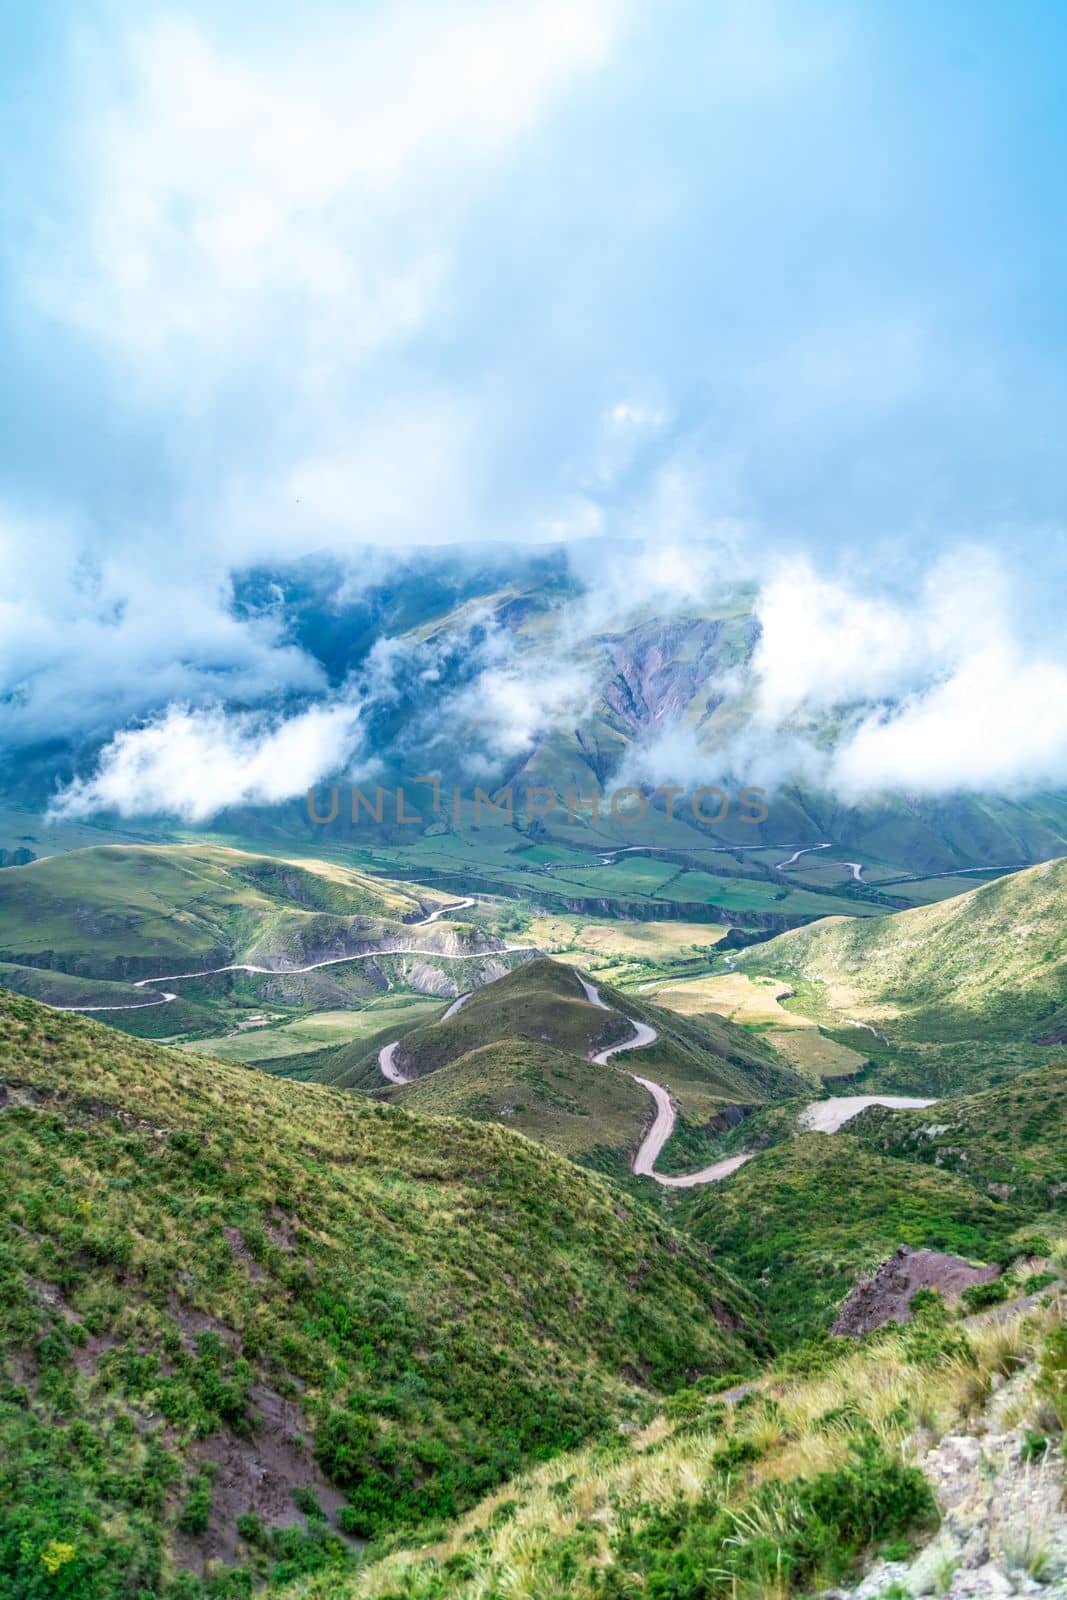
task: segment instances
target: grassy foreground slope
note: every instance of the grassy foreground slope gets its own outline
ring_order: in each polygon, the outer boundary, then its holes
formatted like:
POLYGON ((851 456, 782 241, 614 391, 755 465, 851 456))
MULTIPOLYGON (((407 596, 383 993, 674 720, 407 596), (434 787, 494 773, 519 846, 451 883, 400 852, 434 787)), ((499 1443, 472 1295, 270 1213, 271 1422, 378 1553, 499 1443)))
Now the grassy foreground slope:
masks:
MULTIPOLYGON (((0 995, 0 1145, 5 1183, 0 1226, 0 1594, 196 1596, 196 1580, 171 1581, 176 1558, 199 1572, 208 1556, 255 1565, 277 1559, 278 1528, 318 1503, 355 1534, 454 1515, 512 1472, 617 1424, 641 1398, 708 1374, 748 1367, 762 1344, 755 1304, 708 1256, 602 1180, 496 1126, 436 1120, 126 1038, 105 1027, 0 995)), ((323 1556, 326 1523, 315 1517, 307 1534, 285 1534, 290 1561, 323 1556)))
POLYGON ((315 959, 315 952, 340 936, 358 934, 364 918, 368 935, 383 918, 394 922, 419 916, 421 902, 414 892, 326 862, 293 863, 210 845, 114 845, 74 851, 0 873, 0 957, 7 962, 106 979, 137 978, 243 960, 269 964, 269 956, 315 959))
MULTIPOLYGON (((714 1394, 691 1389, 677 1396, 649 1426, 610 1445, 584 1449, 544 1466, 492 1496, 435 1544, 391 1553, 345 1581, 312 1577, 284 1589, 284 1600, 494 1600, 499 1596, 578 1600, 777 1600, 845 1592, 836 1585, 852 1581, 881 1554, 899 1562, 930 1538, 938 1520, 935 1499, 921 1465, 925 1441, 983 1433, 989 1447, 991 1391, 1013 1372, 1020 1440, 1067 1419, 1062 1311, 1052 1307, 1002 1328, 962 1331, 931 1306, 902 1330, 884 1330, 858 1347, 842 1339, 809 1371, 771 1373, 757 1391, 735 1406, 719 1404, 714 1394)), ((1063 1568, 1043 1543, 1041 1524, 1026 1526, 1030 1479, 1014 1513, 1002 1498, 998 1506, 1004 1565, 1016 1579, 1033 1570, 1047 1587, 959 1588, 959 1594, 1060 1593, 1063 1568)), ((1002 1486, 983 1454, 986 1500, 1002 1486)), ((878 1592, 903 1596, 913 1590, 884 1585, 878 1592)))

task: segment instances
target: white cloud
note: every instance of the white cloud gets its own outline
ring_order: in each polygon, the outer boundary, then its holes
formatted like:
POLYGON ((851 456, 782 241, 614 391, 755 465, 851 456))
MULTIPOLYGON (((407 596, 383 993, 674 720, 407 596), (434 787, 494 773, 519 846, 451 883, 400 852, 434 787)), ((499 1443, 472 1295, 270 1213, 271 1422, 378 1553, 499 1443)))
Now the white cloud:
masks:
POLYGON ((74 783, 60 795, 52 809, 55 816, 81 816, 103 811, 125 815, 176 815, 188 822, 205 822, 224 808, 244 804, 274 804, 302 794, 321 779, 340 770, 353 750, 359 736, 360 708, 354 703, 320 704, 286 718, 273 718, 263 713, 232 714, 219 707, 197 710, 174 704, 148 726, 120 731, 103 751, 94 777, 74 783))
POLYGON ((44 737, 93 736, 175 699, 255 701, 282 691, 314 692, 325 687, 320 666, 284 639, 285 619, 277 616, 245 621, 231 614, 231 581, 215 564, 188 564, 180 542, 156 546, 134 534, 102 551, 76 527, 60 524, 43 525, 0 515, 0 572, 5 578, 0 598, 0 739, 16 744, 44 737), (27 559, 27 552, 47 550, 47 559, 27 559))
POLYGON ((837 754, 830 775, 833 787, 849 799, 880 791, 902 791, 932 796, 957 791, 1011 793, 1067 782, 1067 668, 1049 660, 1025 660, 1013 646, 996 645, 977 649, 946 682, 907 698, 898 709, 867 717, 837 754))
MULTIPOLYGON (((600 65, 611 45, 620 14, 617 0, 469 0, 457 6, 399 5, 330 26, 320 18, 281 54, 258 59, 179 15, 156 15, 83 53, 88 92, 82 128, 85 206, 74 247, 27 264, 52 312, 106 339, 158 379, 168 346, 196 343, 211 378, 246 352, 266 316, 289 342, 295 334, 307 364, 353 359, 420 326, 433 306, 452 233, 470 184, 531 126, 569 80, 600 65)), ((179 370, 190 376, 186 351, 179 370)))
POLYGON ((794 563, 770 579, 756 606, 763 632, 752 664, 759 680, 756 723, 746 736, 751 767, 760 766, 753 739, 762 746, 764 770, 781 781, 797 777, 819 782, 849 800, 884 791, 931 795, 959 791, 1014 792, 1067 781, 1067 666, 1061 653, 1026 643, 1015 582, 988 551, 967 546, 935 562, 905 598, 818 575, 808 563, 794 563), (834 748, 817 750, 791 723, 814 730, 827 714, 836 715, 834 748))
POLYGON ((616 431, 657 431, 663 427, 667 419, 666 412, 656 407, 624 400, 616 403, 607 411, 605 420, 608 427, 616 431))
POLYGON ((556 728, 573 728, 588 711, 594 687, 589 669, 579 664, 555 667, 540 659, 532 658, 488 667, 477 680, 447 703, 442 713, 452 727, 458 723, 468 748, 468 764, 472 769, 488 770, 487 764, 514 756, 532 747, 540 736, 556 728))
MULTIPOLYGON (((941 559, 893 595, 872 576, 865 584, 818 572, 808 561, 790 561, 771 570, 755 602, 762 630, 749 674, 728 673, 716 687, 726 695, 725 720, 696 730, 681 722, 663 728, 641 749, 632 751, 619 781, 698 783, 732 781, 777 790, 792 783, 832 792, 848 804, 889 792, 925 798, 957 792, 1014 794, 1067 783, 1067 661, 1063 650, 1029 637, 1030 619, 1016 582, 986 550, 966 546, 941 559)), ((673 577, 668 555, 658 579, 681 602, 686 569, 695 593, 709 593, 699 560, 673 577)), ((641 594, 655 594, 653 574, 640 583, 641 566, 627 568, 631 585, 641 594)))
POLYGON ((966 547, 942 558, 910 584, 904 596, 888 593, 875 572, 862 584, 820 574, 807 558, 776 567, 762 587, 756 609, 762 632, 752 665, 760 681, 759 713, 766 722, 780 720, 801 706, 825 708, 905 694, 953 669, 973 650, 976 637, 1005 637, 1011 628, 1012 582, 989 553, 966 547))
POLYGON ((479 443, 472 419, 445 398, 428 396, 402 406, 384 402, 372 418, 316 440, 314 451, 234 484, 222 513, 230 542, 261 553, 266 548, 285 549, 297 536, 304 550, 326 545, 337 552, 369 544, 437 543, 463 541, 472 519, 469 495, 472 456, 479 443))

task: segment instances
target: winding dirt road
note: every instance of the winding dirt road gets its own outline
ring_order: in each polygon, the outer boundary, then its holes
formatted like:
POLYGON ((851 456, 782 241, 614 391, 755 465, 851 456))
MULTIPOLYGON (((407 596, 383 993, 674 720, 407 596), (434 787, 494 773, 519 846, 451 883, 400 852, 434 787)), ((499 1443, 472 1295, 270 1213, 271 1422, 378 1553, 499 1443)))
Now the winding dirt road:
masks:
MULTIPOLYGON (((740 1152, 692 1173, 670 1176, 655 1171, 655 1164, 676 1126, 677 1112, 668 1090, 662 1084, 631 1071, 627 1074, 653 1097, 655 1116, 631 1163, 633 1172, 668 1187, 688 1188, 722 1180, 752 1158, 755 1152, 740 1152)), ((799 1115, 803 1127, 832 1134, 870 1105, 879 1104, 894 1108, 926 1107, 936 1101, 899 1096, 843 1096, 809 1104, 799 1115)), ((632 1031, 631 1037, 597 1052, 591 1058, 595 1064, 606 1065, 617 1055, 649 1046, 659 1037, 656 1030, 648 1024, 628 1018, 632 1031)), ((400 1040, 391 1041, 379 1051, 379 1068, 390 1083, 401 1084, 413 1081, 396 1067, 395 1056, 400 1040)), ((595 985, 576 970, 572 969, 588 1002, 599 1009, 612 1012, 595 985)), ((439 1020, 445 1021, 460 1009, 470 995, 459 995, 439 1020)))
MULTIPOLYGON (((174 993, 165 992, 153 999, 134 1004, 125 1004, 110 1006, 52 1006, 48 1008, 62 1012, 70 1012, 85 1013, 123 1011, 142 1009, 171 1002, 178 998, 174 993)), ((142 987, 142 983, 135 983, 133 987, 142 987)))
POLYGON ((476 903, 473 898, 464 898, 458 902, 446 905, 437 909, 426 917, 407 926, 420 927, 427 926, 446 916, 451 916, 457 912, 472 906, 476 903))
MULTIPOLYGON (((329 958, 300 967, 275 968, 246 963, 231 963, 216 968, 156 976, 135 981, 131 987, 142 989, 160 983, 194 979, 231 972, 245 972, 258 975, 285 976, 301 975, 334 966, 392 956, 419 955, 447 961, 464 961, 484 959, 497 955, 535 952, 538 946, 505 946, 501 949, 455 954, 440 952, 424 947, 377 948, 359 953, 329 958)), ((59 1011, 84 1013, 133 1010, 172 1002, 180 998, 176 993, 166 991, 141 1005, 89 1006, 54 1006, 49 1008, 59 1011)), ((475 904, 473 898, 439 908, 421 921, 407 926, 420 928, 475 904)), ((451 1015, 468 996, 462 995, 446 1015, 451 1015)))
MULTIPOLYGON (((720 1180, 751 1158, 748 1152, 733 1156, 692 1174, 668 1176, 655 1172, 655 1164, 676 1123, 676 1112, 668 1092, 662 1085, 633 1073, 628 1074, 652 1095, 656 1109, 653 1124, 643 1139, 634 1158, 632 1169, 636 1175, 649 1177, 664 1186, 685 1188, 720 1180)), ((648 1046, 658 1038, 657 1031, 647 1024, 628 1019, 634 1031, 631 1038, 595 1054, 591 1060, 605 1066, 614 1055, 648 1046)), ((403 1084, 413 1081, 396 1066, 394 1055, 401 1040, 393 1040, 379 1051, 379 1069, 390 1083, 403 1084)), ((575 974, 589 1002, 600 1009, 611 1012, 595 986, 575 970, 575 974)), ((461 1008, 470 995, 461 995, 439 1019, 445 1021, 461 1008)))
MULTIPOLYGON (((654 1081, 633 1073, 627 1074, 652 1095, 656 1110, 654 1122, 636 1152, 632 1165, 635 1175, 647 1176, 664 1186, 686 1188, 721 1180, 751 1158, 749 1152, 733 1156, 691 1174, 668 1176, 655 1172, 655 1163, 673 1131, 676 1123, 676 1111, 668 1090, 654 1081)), ((623 1052, 643 1048, 653 1043, 658 1036, 657 1031, 647 1024, 629 1019, 634 1032, 630 1039, 605 1049, 591 1057, 596 1064, 607 1065, 612 1057, 623 1052)), ((600 1009, 611 1012, 611 1008, 604 1002, 597 987, 576 971, 576 976, 589 1002, 600 1009)))
POLYGON ((831 842, 825 842, 814 845, 797 849, 788 859, 776 864, 776 870, 783 870, 791 866, 803 855, 818 850, 831 848, 831 842))

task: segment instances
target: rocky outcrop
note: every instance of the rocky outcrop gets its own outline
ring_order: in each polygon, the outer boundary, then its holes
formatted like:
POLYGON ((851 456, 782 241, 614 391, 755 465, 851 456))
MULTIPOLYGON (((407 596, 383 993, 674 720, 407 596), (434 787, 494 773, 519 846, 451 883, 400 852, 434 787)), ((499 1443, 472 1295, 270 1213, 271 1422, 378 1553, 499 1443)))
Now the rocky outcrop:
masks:
POLYGON ((872 1274, 860 1278, 841 1307, 831 1329, 834 1335, 858 1338, 889 1321, 904 1322, 911 1316, 910 1300, 921 1288, 938 1290, 947 1301, 957 1299, 966 1287, 990 1281, 1000 1275, 1000 1266, 973 1267, 962 1259, 931 1250, 913 1250, 901 1244, 893 1256, 882 1262, 872 1274))
MULTIPOLYGON (((702 618, 666 623, 659 618, 610 641, 607 648, 614 675, 603 689, 604 699, 619 724, 631 735, 645 734, 681 715, 697 695, 725 665, 721 657, 724 628, 723 621, 702 618)), ((707 714, 720 702, 721 696, 708 696, 707 714)))
POLYGON ((1067 1512, 1064 1508, 1065 1471, 1062 1453, 1051 1440, 1035 1457, 1026 1426, 1017 1420, 1033 1407, 1032 1372, 1023 1372, 1000 1387, 982 1420, 982 1433, 944 1436, 920 1462, 937 1498, 941 1521, 936 1537, 910 1562, 880 1561, 855 1589, 829 1591, 821 1600, 881 1600, 890 1596, 943 1596, 947 1600, 1008 1600, 1008 1596, 1057 1598, 1067 1595, 1067 1512))

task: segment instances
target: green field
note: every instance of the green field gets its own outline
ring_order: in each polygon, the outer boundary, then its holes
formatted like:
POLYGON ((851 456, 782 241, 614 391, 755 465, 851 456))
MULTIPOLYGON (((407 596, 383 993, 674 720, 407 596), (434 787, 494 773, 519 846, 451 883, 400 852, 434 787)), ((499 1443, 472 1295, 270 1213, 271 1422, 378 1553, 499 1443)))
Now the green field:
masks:
POLYGON ((338 1045, 364 1041, 385 1029, 409 1027, 440 1010, 440 1001, 405 996, 382 1002, 372 1002, 365 1009, 315 1012, 269 1026, 247 1028, 243 1031, 197 1041, 183 1047, 224 1059, 252 1063, 272 1062, 279 1058, 299 1055, 338 1045))

